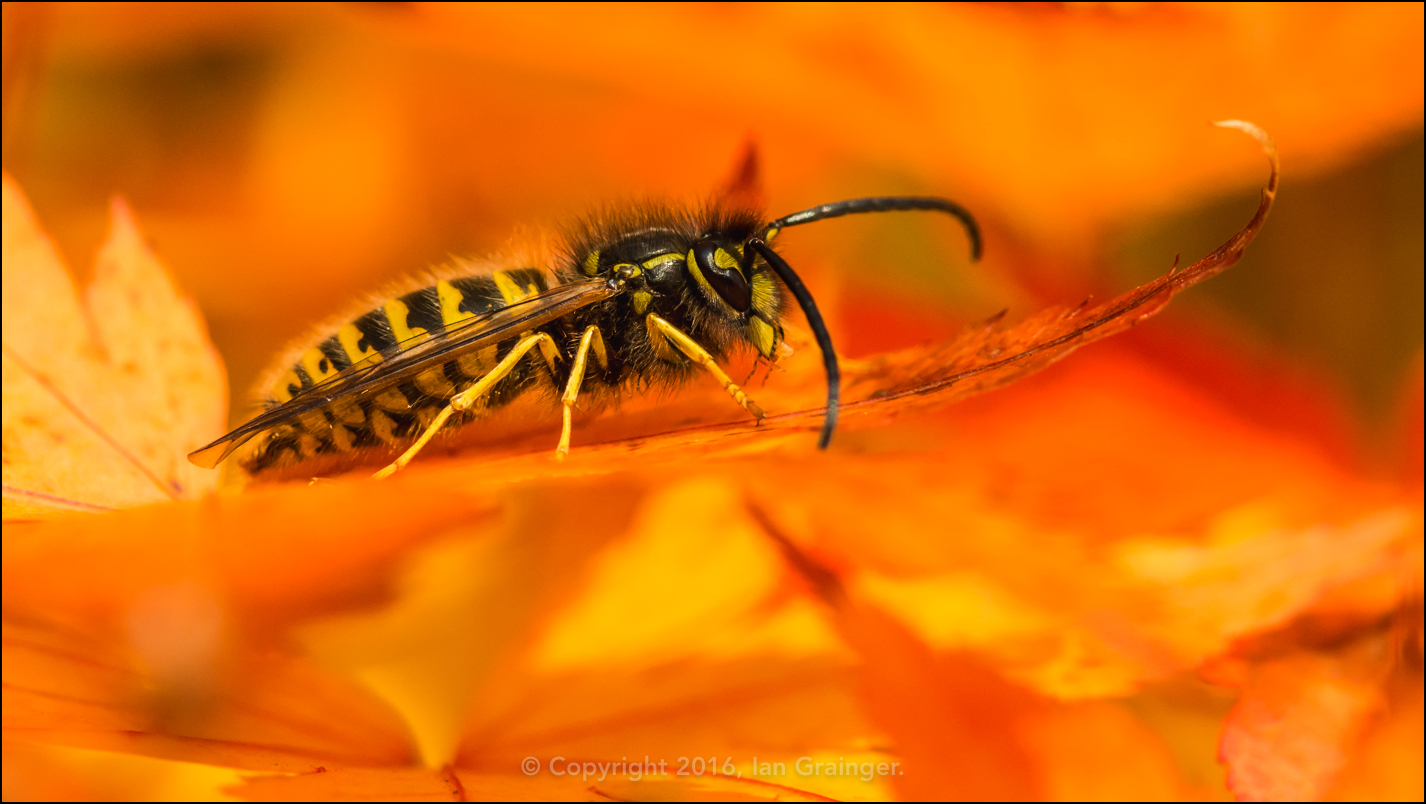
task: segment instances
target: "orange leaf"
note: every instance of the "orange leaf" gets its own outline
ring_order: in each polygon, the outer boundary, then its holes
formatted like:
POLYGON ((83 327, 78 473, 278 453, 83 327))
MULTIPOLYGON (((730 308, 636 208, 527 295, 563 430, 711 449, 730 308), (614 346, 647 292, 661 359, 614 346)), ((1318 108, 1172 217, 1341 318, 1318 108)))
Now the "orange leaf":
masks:
POLYGON ((196 499, 216 488, 216 477, 188 465, 181 457, 187 446, 220 430, 226 415, 226 390, 222 365, 191 302, 178 295, 163 267, 146 247, 127 206, 115 200, 111 233, 97 259, 95 278, 81 301, 50 239, 42 231, 21 192, 7 174, 3 183, 4 271, 4 516, 7 521, 53 511, 98 511, 172 499, 196 499))
POLYGON ((7 735, 30 741, 135 754, 253 770, 306 771, 324 762, 333 765, 402 765, 410 761, 411 743, 404 727, 387 706, 356 685, 298 658, 246 655, 236 664, 224 653, 233 647, 174 625, 131 616, 129 642, 97 629, 54 623, 6 624, 4 636, 5 665, 4 726, 7 735), (162 629, 151 638, 142 634, 145 628, 162 629))
POLYGON ((1361 649, 1332 655, 1301 653, 1267 661, 1253 668, 1251 676, 1225 726, 1219 756, 1229 768, 1227 785, 1242 800, 1318 800, 1328 791, 1364 729, 1368 718, 1384 703, 1379 686, 1386 667, 1378 645, 1365 646, 1375 650, 1376 656, 1361 649))
POLYGON ((489 504, 463 494, 448 498, 449 505, 427 512, 409 512, 401 502, 412 489, 402 477, 380 487, 386 500, 346 483, 313 488, 294 510, 291 497, 260 492, 93 515, 61 513, 39 522, 7 525, 4 542, 5 729, 28 740, 244 768, 306 770, 319 765, 397 765, 409 762, 414 749, 403 723, 358 683, 274 648, 292 620, 382 600, 397 557, 417 543, 487 520, 489 504), (305 519, 324 499, 330 511, 320 524, 305 519))

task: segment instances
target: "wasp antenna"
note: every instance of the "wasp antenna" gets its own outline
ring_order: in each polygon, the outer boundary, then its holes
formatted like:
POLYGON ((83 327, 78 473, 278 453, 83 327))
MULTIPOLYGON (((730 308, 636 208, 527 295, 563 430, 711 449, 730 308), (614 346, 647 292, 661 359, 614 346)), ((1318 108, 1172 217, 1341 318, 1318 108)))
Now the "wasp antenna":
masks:
POLYGON ((838 419, 838 404, 840 389, 840 374, 836 354, 829 334, 815 302, 809 291, 791 267, 762 240, 755 237, 748 240, 747 245, 758 252, 789 288, 805 314, 822 353, 827 381, 827 394, 826 415, 818 444, 819 448, 825 449, 829 444, 838 419))
POLYGON ((982 243, 980 231, 974 218, 966 209, 947 199, 935 197, 894 196, 851 199, 822 205, 785 216, 772 222, 768 228, 766 237, 770 238, 781 228, 799 225, 854 214, 901 211, 939 211, 955 217, 964 227, 970 242, 972 260, 977 261, 982 257, 982 243))

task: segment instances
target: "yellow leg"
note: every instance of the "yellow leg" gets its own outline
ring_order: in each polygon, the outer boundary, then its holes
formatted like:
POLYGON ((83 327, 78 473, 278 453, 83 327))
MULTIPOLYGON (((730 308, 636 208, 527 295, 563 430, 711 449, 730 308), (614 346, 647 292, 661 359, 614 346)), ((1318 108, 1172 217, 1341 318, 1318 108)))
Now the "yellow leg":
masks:
MULTIPOLYGON (((552 338, 546 337, 538 341, 544 359, 553 377, 558 375, 558 364, 562 361, 562 357, 552 338)), ((522 333, 522 337, 529 337, 529 332, 522 333)))
POLYGON ((750 413, 760 422, 766 417, 764 411, 744 394, 742 390, 725 374, 706 350, 690 337, 659 316, 651 313, 646 317, 651 326, 671 342, 688 358, 699 364, 721 382, 726 390, 738 404, 750 413))
POLYGON ((388 477, 403 468, 418 454, 455 412, 468 410, 510 372, 529 350, 539 345, 547 360, 558 359, 558 350, 552 339, 544 333, 535 333, 523 336, 500 363, 474 384, 452 397, 447 405, 427 427, 413 444, 393 462, 375 474, 375 479, 388 477))
POLYGON ((562 460, 568 455, 572 424, 572 409, 577 397, 584 376, 588 353, 592 345, 598 363, 604 368, 608 367, 607 354, 601 334, 597 326, 589 326, 583 333, 561 401, 563 406, 563 422, 561 435, 556 452, 556 460, 562 460))

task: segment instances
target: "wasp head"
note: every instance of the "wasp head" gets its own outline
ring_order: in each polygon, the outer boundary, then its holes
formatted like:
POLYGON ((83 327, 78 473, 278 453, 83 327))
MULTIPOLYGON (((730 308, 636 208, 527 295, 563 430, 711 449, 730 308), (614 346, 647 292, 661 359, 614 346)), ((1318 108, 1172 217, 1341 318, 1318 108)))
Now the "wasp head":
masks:
POLYGON ((774 275, 768 266, 747 243, 748 238, 740 239, 717 233, 708 233, 696 240, 685 256, 686 269, 698 291, 715 313, 740 330, 742 334, 764 358, 772 359, 782 338, 778 320, 780 296, 774 275))
POLYGON ((654 312, 688 331, 718 353, 738 341, 753 346, 762 357, 773 360, 782 341, 781 315, 782 299, 777 279, 765 260, 748 244, 768 229, 756 213, 712 205, 692 210, 649 204, 636 207, 632 215, 587 221, 572 260, 587 277, 617 275, 626 281, 629 302, 638 316, 654 312))

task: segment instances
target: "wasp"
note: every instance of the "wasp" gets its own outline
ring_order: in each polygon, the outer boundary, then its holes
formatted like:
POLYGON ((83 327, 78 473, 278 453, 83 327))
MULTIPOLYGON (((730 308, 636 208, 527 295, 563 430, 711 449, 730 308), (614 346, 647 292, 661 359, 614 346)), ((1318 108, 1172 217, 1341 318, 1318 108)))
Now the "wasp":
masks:
POLYGON ((258 416, 187 457, 196 465, 212 469, 249 440, 261 438, 242 463, 250 473, 298 464, 316 457, 372 447, 403 452, 376 476, 385 477, 406 466, 439 431, 468 422, 537 389, 557 397, 564 417, 555 457, 568 455, 574 405, 581 395, 600 397, 684 382, 702 370, 720 382, 735 403, 760 422, 766 415, 720 367, 720 358, 747 348, 771 365, 783 351, 785 291, 800 305, 821 352, 827 381, 826 411, 818 447, 828 447, 837 422, 840 376, 832 340, 810 291, 772 245, 783 229, 852 214, 926 210, 949 214, 967 229, 973 259, 979 259, 982 240, 975 220, 961 205, 939 197, 862 197, 826 204, 769 221, 748 207, 716 200, 694 208, 652 204, 587 217, 565 232, 561 244, 540 264, 501 264, 493 269, 466 264, 430 285, 384 301, 302 351, 293 364, 282 366, 258 416))

